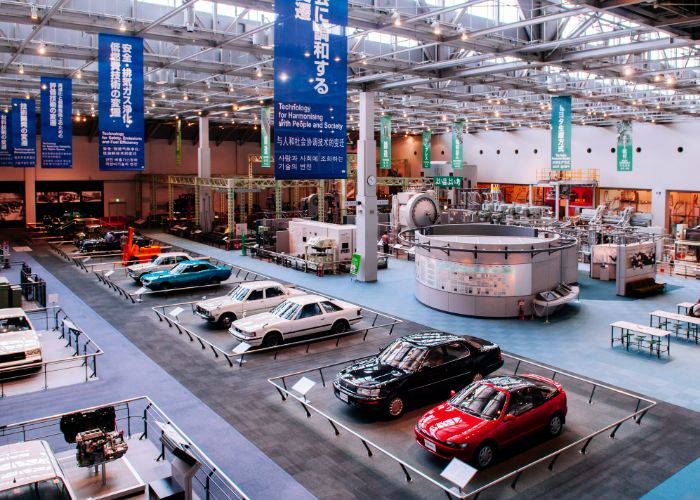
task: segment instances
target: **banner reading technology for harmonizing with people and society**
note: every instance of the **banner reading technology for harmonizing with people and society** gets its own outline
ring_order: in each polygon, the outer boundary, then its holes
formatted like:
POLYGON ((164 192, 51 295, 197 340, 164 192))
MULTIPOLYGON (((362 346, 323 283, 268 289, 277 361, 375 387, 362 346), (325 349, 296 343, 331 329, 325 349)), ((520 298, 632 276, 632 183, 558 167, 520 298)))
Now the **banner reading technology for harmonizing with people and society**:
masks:
POLYGON ((99 165, 101 170, 144 170, 144 94, 143 59, 143 39, 135 37, 106 34, 99 34, 98 47, 99 137, 99 165))
POLYGON ((346 133, 347 65, 347 41, 345 29, 348 15, 348 0, 277 0, 275 4, 274 87, 274 146, 275 178, 280 179, 326 179, 347 177, 346 133))
POLYGON ((36 111, 34 99, 20 99, 12 98, 11 139, 13 163, 15 167, 36 167, 36 111))
POLYGON ((2 111, 0 114, 0 167, 14 167, 14 163, 12 154, 11 133, 11 112, 7 111, 2 111))
POLYGON ((72 168, 72 83, 69 78, 41 77, 40 117, 41 121, 41 168, 72 168))

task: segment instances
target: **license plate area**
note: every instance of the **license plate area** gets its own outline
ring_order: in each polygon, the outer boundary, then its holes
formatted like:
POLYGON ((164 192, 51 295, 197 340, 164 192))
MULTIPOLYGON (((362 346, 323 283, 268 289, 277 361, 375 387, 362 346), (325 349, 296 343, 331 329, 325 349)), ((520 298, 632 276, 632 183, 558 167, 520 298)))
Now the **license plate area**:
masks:
POLYGON ((426 439, 424 439, 424 444, 426 448, 433 452, 436 452, 436 445, 432 442, 426 439))

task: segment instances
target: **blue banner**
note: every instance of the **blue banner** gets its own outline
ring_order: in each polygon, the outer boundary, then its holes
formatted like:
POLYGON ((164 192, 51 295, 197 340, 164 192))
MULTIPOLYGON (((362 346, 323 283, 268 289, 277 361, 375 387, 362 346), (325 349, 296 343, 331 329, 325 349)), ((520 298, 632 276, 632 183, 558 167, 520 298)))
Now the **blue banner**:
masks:
POLYGON ((41 96, 40 107, 41 129, 41 168, 72 168, 72 125, 71 121, 72 109, 72 80, 65 78, 41 77, 41 96))
POLYGON ((345 28, 348 16, 347 0, 277 0, 275 4, 274 87, 274 138, 275 178, 280 179, 327 179, 347 177, 346 130, 347 68, 347 41, 345 28))
POLYGON ((99 33, 98 50, 99 138, 99 165, 101 170, 144 170, 144 88, 143 65, 143 39, 134 37, 99 33))
POLYGON ((570 170, 572 165, 571 150, 571 142, 572 136, 571 132, 572 106, 572 100, 571 96, 556 96, 551 99, 552 108, 551 115, 551 170, 570 170))
POLYGON ((12 153, 11 134, 11 112, 0 112, 0 167, 13 167, 14 165, 12 153))
POLYGON ((36 114, 35 103, 33 99, 23 99, 13 98, 12 103, 11 136, 13 163, 15 167, 36 167, 36 114))

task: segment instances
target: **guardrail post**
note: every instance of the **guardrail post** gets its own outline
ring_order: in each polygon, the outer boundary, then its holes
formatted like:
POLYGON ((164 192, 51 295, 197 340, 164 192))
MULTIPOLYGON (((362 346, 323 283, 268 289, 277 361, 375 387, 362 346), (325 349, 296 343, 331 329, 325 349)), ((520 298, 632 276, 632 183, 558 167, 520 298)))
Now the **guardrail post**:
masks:
POLYGON ((514 491, 516 489, 516 485, 522 474, 522 471, 521 471, 517 473, 513 481, 510 486, 514 491))
POLYGON ((374 455, 364 439, 361 439, 361 441, 365 448, 368 454, 368 457, 372 457, 374 455))
POLYGON ((521 362, 521 360, 518 360, 516 367, 513 373, 515 375, 517 375, 517 373, 519 369, 521 362))
POLYGON ((216 471, 215 469, 211 469, 213 470, 206 476, 205 483, 205 491, 206 497, 205 495, 206 500, 210 500, 210 478, 216 471))
POLYGON ((558 455, 555 455, 548 465, 548 470, 552 471, 555 463, 559 457, 560 455, 561 454, 556 454, 558 455))
POLYGON ((581 454, 586 454, 587 447, 588 447, 594 436, 590 436, 586 441, 583 447, 580 451, 581 454))
POLYGON ((594 394, 597 387, 597 384, 595 384, 594 383, 593 388, 589 397, 588 403, 590 404, 592 403, 592 399, 594 394))
POLYGON ((611 440, 612 439, 616 439, 615 438, 616 433, 621 426, 623 422, 619 422, 615 427, 610 435, 611 440))
POLYGON ((319 368, 319 372, 322 382, 322 386, 325 387, 326 387, 325 380, 323 375, 322 368, 319 368))
POLYGON ((311 415, 307 407, 304 403, 300 401, 301 406, 303 407, 306 413, 307 417, 307 418, 311 418, 311 415))
POLYGON ((338 429, 331 419, 328 419, 329 424, 330 424, 334 431, 336 436, 337 436, 340 434, 338 429))
POLYGON ((404 465, 404 464, 399 462, 399 464, 401 467, 405 475, 406 479, 407 482, 410 483, 412 482, 412 479, 407 469, 404 465))

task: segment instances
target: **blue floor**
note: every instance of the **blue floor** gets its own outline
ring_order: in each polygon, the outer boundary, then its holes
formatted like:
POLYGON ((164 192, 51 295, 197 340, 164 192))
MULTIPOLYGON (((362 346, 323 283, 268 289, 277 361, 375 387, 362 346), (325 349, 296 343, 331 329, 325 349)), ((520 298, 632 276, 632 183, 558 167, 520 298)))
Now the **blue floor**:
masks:
POLYGON ((700 499, 700 458, 693 462, 671 477, 642 497, 642 500, 664 500, 668 499, 683 500, 700 499))
MULTIPOLYGON (((105 352, 98 361, 99 381, 0 399, 0 425, 7 424, 135 397, 148 396, 235 482, 247 493, 257 498, 314 498, 311 494, 255 446, 142 352, 32 258, 30 253, 14 253, 13 259, 24 261, 31 266, 33 271, 46 280, 48 293, 59 293, 59 304, 75 323, 87 333, 105 352)), ((19 266, 2 273, 16 283, 19 279, 19 266)))
POLYGON ((240 251, 226 251, 162 233, 151 233, 161 240, 276 278, 292 282, 304 287, 341 298, 438 329, 482 337, 499 343, 504 350, 527 357, 700 412, 700 346, 674 337, 671 341, 671 358, 650 358, 647 354, 627 352, 619 348, 611 349, 609 339, 609 324, 619 319, 648 324, 648 313, 656 309, 676 311, 676 303, 697 300, 700 295, 700 281, 691 280, 660 275, 658 279, 669 284, 667 293, 654 297, 636 300, 615 296, 615 283, 589 279, 584 271, 580 273, 581 301, 544 325, 542 320, 520 321, 516 319, 500 320, 478 319, 447 314, 424 306, 414 298, 414 263, 401 260, 390 260, 390 269, 380 271, 377 283, 360 283, 345 275, 319 277, 240 255, 240 251))

